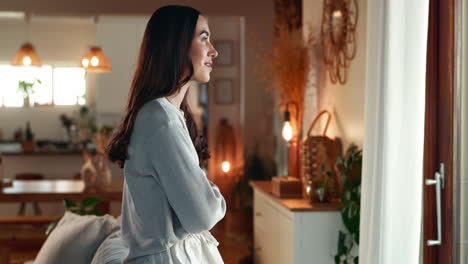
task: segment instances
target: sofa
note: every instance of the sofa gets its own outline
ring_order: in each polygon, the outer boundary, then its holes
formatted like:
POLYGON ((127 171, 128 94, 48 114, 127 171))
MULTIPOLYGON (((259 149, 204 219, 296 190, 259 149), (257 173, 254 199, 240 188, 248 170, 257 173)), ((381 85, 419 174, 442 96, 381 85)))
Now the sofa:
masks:
POLYGON ((56 263, 79 264, 113 264, 122 263, 128 253, 128 249, 123 242, 120 227, 120 219, 117 219, 110 215, 101 216, 89 215, 82 216, 67 211, 61 219, 55 228, 49 235, 32 263, 37 264, 52 264, 56 263))

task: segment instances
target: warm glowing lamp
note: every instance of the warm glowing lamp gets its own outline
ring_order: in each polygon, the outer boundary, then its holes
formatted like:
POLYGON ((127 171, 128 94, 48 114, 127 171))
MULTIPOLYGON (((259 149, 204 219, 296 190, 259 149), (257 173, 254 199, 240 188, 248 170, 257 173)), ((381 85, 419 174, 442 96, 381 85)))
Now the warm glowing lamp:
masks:
POLYGON ((111 66, 110 62, 106 56, 104 54, 101 48, 96 46, 92 46, 87 54, 82 57, 81 64, 82 68, 86 70, 88 72, 111 72, 111 66))
MULTIPOLYGON (((280 198, 302 198, 302 184, 301 180, 295 177, 289 175, 290 167, 290 146, 293 141, 294 135, 294 131, 290 121, 291 121, 289 109, 289 105, 291 104, 295 106, 295 121, 297 126, 298 118, 298 105, 294 102, 291 101, 286 103, 286 109, 284 113, 284 122, 282 130, 282 136, 285 140, 287 144, 286 153, 286 159, 287 163, 286 170, 286 175, 272 177, 272 194, 280 198)), ((294 170, 293 173, 297 173, 294 170)))
POLYGON ((224 161, 221 166, 222 170, 224 173, 228 173, 230 170, 230 162, 226 161, 224 161))
POLYGON ((292 127, 289 121, 285 121, 284 126, 283 124, 282 134, 283 138, 289 143, 291 141, 293 132, 292 131, 292 127))
POLYGON ((229 124, 228 119, 222 118, 219 122, 217 129, 216 144, 215 151, 215 155, 216 171, 217 175, 230 176, 232 173, 232 169, 235 168, 236 154, 236 144, 234 130, 233 126, 229 124))
POLYGON ((282 135, 287 144, 287 148, 286 151, 288 154, 288 160, 286 168, 286 175, 284 176, 289 176, 289 169, 290 151, 289 149, 291 144, 291 140, 292 140, 294 136, 294 132, 292 127, 291 124, 291 114, 289 111, 289 105, 291 104, 295 106, 296 110, 296 123, 298 119, 297 113, 298 111, 297 104, 293 102, 288 102, 286 105, 286 111, 284 111, 284 121, 282 135))
POLYGON ((17 53, 16 53, 11 62, 12 67, 13 66, 32 66, 41 67, 42 63, 33 46, 31 43, 26 43, 21 46, 21 47, 17 53))
POLYGON ((287 158, 286 175, 283 176, 289 176, 289 156, 290 142, 293 136, 293 131, 292 127, 290 123, 290 113, 288 107, 286 107, 286 110, 284 114, 284 122, 282 131, 282 135, 285 140, 287 143, 286 154, 287 158))

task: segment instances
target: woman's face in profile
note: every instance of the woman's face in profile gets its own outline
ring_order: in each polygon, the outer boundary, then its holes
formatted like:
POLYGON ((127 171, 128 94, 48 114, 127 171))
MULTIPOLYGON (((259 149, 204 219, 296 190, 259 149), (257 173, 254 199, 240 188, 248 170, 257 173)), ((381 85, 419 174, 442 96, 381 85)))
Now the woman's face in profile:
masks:
POLYGON ((213 46, 210 41, 210 32, 207 21, 204 17, 200 15, 197 22, 194 38, 191 45, 190 54, 193 66, 194 73, 191 80, 203 83, 207 83, 210 79, 210 74, 213 68, 213 59, 217 57, 218 53, 213 46))

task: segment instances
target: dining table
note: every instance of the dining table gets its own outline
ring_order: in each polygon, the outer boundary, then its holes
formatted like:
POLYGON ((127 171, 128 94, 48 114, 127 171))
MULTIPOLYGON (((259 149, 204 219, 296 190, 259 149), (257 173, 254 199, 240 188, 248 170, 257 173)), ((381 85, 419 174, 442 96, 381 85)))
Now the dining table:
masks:
MULTIPOLYGON (((75 202, 79 202, 90 197, 98 198, 100 201, 97 208, 104 213, 110 213, 110 202, 121 202, 122 196, 123 178, 118 178, 113 180, 111 184, 92 187, 87 187, 84 181, 72 179, 19 180, 14 179, 6 180, 0 180, 0 203, 41 202, 56 202, 63 201, 65 197, 75 202)), ((7 263, 10 258, 11 252, 35 249, 40 249, 46 239, 44 226, 48 226, 51 222, 57 220, 61 216, 55 215, 2 215, 0 218, 0 263, 7 263)))
POLYGON ((0 203, 23 202, 53 202, 62 201, 66 198, 75 201, 80 201, 86 198, 91 197, 98 198, 101 202, 100 209, 108 212, 109 208, 109 202, 120 202, 122 199, 123 178, 113 179, 110 185, 99 185, 95 187, 87 187, 84 181, 71 179, 57 179, 35 180, 12 180, 11 186, 4 187, 0 188, 0 203))

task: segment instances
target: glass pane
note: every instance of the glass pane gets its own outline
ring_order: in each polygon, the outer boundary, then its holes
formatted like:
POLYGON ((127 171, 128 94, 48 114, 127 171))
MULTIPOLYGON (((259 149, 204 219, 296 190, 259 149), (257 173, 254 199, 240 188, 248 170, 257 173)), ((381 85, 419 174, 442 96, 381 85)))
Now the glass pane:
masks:
POLYGON ((30 68, 30 76, 34 76, 29 81, 31 82, 37 79, 41 81, 41 84, 35 82, 34 89, 34 93, 31 97, 31 103, 33 104, 37 103, 38 104, 52 104, 52 66, 44 66, 40 68, 30 68))
POLYGON ((57 105, 73 105, 78 104, 83 105, 86 103, 85 96, 86 91, 85 72, 82 68, 69 67, 65 68, 54 68, 54 103, 57 105))
POLYGON ((21 107, 23 104, 23 99, 21 95, 17 94, 18 82, 17 75, 14 68, 8 65, 0 65, 0 92, 2 99, 2 105, 9 107, 21 107))
POLYGON ((51 77, 52 70, 51 66, 44 66, 40 68, 34 67, 14 67, 7 65, 0 65, 0 96, 2 99, 3 105, 7 107, 19 107, 23 106, 23 95, 18 92, 18 85, 19 81, 24 81, 30 83, 34 83, 33 92, 30 96, 30 103, 51 104, 52 102, 52 75, 51 77), (37 80, 41 80, 42 84, 38 84, 37 80))

